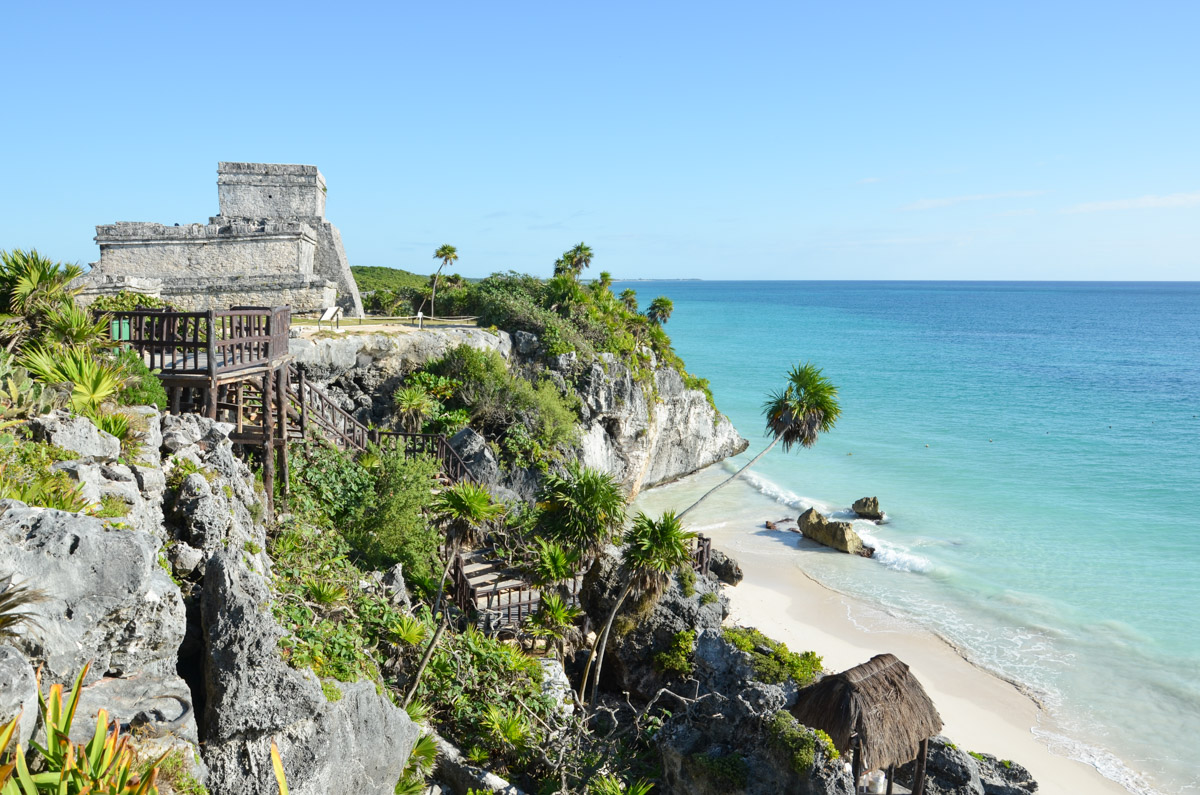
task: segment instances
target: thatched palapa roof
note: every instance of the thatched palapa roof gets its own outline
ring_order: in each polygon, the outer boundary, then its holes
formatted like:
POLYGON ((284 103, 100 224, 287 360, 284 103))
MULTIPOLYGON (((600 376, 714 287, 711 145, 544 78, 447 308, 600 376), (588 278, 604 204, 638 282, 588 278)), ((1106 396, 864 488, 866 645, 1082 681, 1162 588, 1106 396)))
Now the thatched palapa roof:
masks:
POLYGON ((850 749, 852 735, 859 735, 859 758, 864 769, 874 769, 907 763, 918 756, 920 742, 939 733, 943 723, 932 701, 906 665, 892 654, 880 654, 864 663, 837 674, 828 676, 801 691, 792 713, 802 724, 825 731, 840 752, 845 753, 850 749))

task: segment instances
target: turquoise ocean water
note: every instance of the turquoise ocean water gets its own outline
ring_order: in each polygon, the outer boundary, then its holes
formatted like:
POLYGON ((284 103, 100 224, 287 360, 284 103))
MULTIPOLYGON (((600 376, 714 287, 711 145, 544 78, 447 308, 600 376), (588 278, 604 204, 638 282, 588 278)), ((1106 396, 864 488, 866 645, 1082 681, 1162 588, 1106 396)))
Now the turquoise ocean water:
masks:
POLYGON ((629 282, 644 306, 656 295, 670 296, 676 306, 667 328, 690 371, 709 379, 717 404, 752 443, 742 462, 765 445, 760 405, 796 361, 812 360, 839 386, 843 418, 814 448, 785 454, 778 447, 752 470, 751 487, 780 504, 780 518, 814 504, 827 511, 845 510, 856 497, 877 494, 890 521, 855 525, 879 549, 875 560, 819 555, 804 565, 821 582, 924 624, 954 644, 972 661, 1023 685, 1044 704, 1046 717, 1035 731, 1054 750, 1089 762, 1138 793, 1200 792, 1200 283, 674 282, 629 282))

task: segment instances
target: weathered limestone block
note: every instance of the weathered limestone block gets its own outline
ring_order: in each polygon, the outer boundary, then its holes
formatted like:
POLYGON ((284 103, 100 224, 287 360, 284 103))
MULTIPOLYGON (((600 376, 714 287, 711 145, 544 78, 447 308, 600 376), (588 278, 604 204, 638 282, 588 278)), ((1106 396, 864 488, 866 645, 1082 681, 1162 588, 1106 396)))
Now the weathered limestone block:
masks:
POLYGON ((58 410, 52 413, 32 419, 29 425, 34 441, 42 441, 83 456, 92 456, 102 459, 114 459, 120 456, 120 440, 104 431, 100 430, 87 418, 72 414, 65 410, 58 410))
POLYGON ((883 513, 879 506, 879 502, 877 497, 865 497, 857 500, 852 504, 852 509, 856 515, 860 517, 877 521, 883 519, 883 513))
POLYGON ((209 769, 208 789, 214 795, 253 795, 276 791, 269 755, 272 738, 277 742, 292 792, 298 795, 323 795, 330 792, 353 792, 371 795, 391 795, 421 730, 369 682, 338 683, 344 697, 335 703, 327 702, 314 673, 290 668, 279 656, 278 643, 282 631, 272 617, 269 605, 270 594, 265 579, 239 565, 234 557, 222 552, 210 559, 201 604, 208 654, 206 662, 205 761, 209 769))
POLYGON ((610 472, 635 496, 640 490, 677 479, 745 450, 749 443, 739 435, 728 418, 715 411, 701 391, 687 388, 678 372, 667 367, 655 370, 656 403, 628 368, 610 355, 603 354, 583 374, 578 383, 578 393, 583 402, 583 427, 580 440, 579 459, 582 464, 610 472))
POLYGON ((28 607, 35 622, 14 643, 33 662, 44 667, 43 684, 72 681, 88 660, 92 662, 89 682, 106 675, 119 676, 129 673, 172 674, 185 628, 185 613, 180 590, 157 563, 158 541, 150 534, 108 527, 100 519, 30 506, 7 499, 0 502, 0 572, 13 573, 18 581, 40 588, 49 598, 28 607))
POLYGON ((16 736, 16 741, 27 747, 38 718, 38 695, 34 670, 25 656, 11 646, 0 646, 0 726, 5 725, 19 714, 21 717, 16 736))
POLYGON ((810 508, 798 518, 799 529, 804 537, 826 546, 852 554, 861 554, 863 547, 861 539, 849 522, 831 521, 814 509, 810 508))

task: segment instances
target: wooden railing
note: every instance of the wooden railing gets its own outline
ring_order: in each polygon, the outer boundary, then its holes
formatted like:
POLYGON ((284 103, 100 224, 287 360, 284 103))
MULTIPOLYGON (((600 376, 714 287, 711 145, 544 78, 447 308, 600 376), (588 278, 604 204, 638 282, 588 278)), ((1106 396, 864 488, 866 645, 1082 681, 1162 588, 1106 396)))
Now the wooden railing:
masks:
POLYGON ((692 554, 692 561, 694 570, 705 576, 709 573, 711 555, 711 538, 698 534, 696 537, 696 546, 692 554))
POLYGON ((287 355, 291 308, 286 307, 238 307, 228 310, 210 310, 202 312, 183 312, 147 309, 107 313, 110 320, 110 335, 114 342, 127 344, 143 355, 149 368, 171 375, 205 375, 210 377, 275 361, 287 355))
POLYGON ((303 370, 290 366, 288 370, 288 392, 295 400, 300 416, 300 434, 306 434, 310 423, 316 426, 328 439, 341 448, 365 451, 373 444, 385 451, 401 451, 406 458, 418 455, 428 455, 439 461, 443 472, 454 482, 476 481, 466 464, 444 435, 373 430, 369 428, 339 406, 321 389, 309 384, 303 370))

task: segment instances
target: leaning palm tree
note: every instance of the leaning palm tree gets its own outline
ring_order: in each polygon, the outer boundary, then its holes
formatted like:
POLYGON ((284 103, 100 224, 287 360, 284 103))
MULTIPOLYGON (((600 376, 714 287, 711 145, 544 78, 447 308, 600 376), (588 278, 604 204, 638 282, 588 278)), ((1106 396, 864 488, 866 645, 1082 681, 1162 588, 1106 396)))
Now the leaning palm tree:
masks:
POLYGON ((837 397, 838 389, 820 370, 809 362, 791 368, 785 388, 770 395, 763 406, 766 422, 766 433, 774 437, 767 447, 739 470, 703 495, 694 503, 678 515, 682 518, 715 492, 739 476, 756 463, 782 440, 785 453, 797 444, 806 448, 813 447, 820 433, 831 431, 842 412, 837 397))
MULTIPOLYGON (((606 646, 614 619, 628 596, 636 590, 645 595, 656 596, 666 584, 671 573, 682 566, 690 566, 692 558, 691 541, 696 534, 684 530, 680 518, 669 510, 656 520, 640 512, 624 535, 621 565, 625 583, 611 610, 587 667, 591 667, 591 660, 596 659, 592 696, 593 703, 600 678, 606 646)), ((581 697, 588 680, 588 673, 586 667, 580 691, 581 697)))
POLYGON ((554 262, 554 276, 569 276, 573 277, 577 270, 575 264, 575 255, 572 250, 568 250, 554 262))
POLYGON ((647 318, 653 323, 660 326, 667 323, 673 311, 673 302, 668 298, 664 296, 659 296, 652 301, 646 312, 647 318))
POLYGON ((430 315, 431 318, 435 316, 435 308, 436 294, 439 280, 443 269, 448 265, 458 259, 458 255, 454 246, 446 244, 439 247, 434 253, 434 258, 441 260, 441 264, 434 276, 432 287, 432 293, 430 303, 431 310, 430 315))
POLYGON ((596 556, 608 543, 615 540, 625 520, 626 495, 611 475, 605 472, 571 463, 567 467, 565 476, 552 472, 544 478, 539 503, 542 510, 542 521, 548 535, 568 549, 584 557, 596 556))

